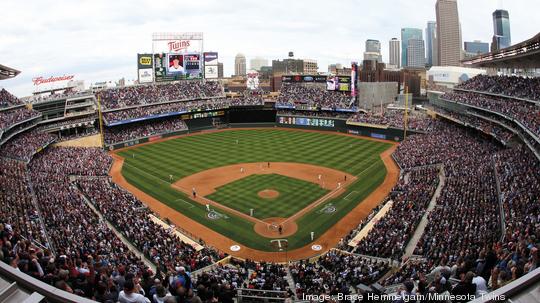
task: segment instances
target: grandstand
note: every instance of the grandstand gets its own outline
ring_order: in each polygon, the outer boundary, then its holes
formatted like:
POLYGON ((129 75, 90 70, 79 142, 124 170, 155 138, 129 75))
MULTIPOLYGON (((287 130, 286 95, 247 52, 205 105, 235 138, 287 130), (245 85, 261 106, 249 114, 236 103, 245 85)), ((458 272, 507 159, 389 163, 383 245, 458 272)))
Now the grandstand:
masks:
MULTIPOLYGON (((247 93, 230 98, 219 81, 184 80, 60 94, 25 102, 4 89, 0 91, 0 249, 0 302, 116 302, 120 296, 144 296, 149 300, 175 296, 181 300, 231 302, 278 302, 305 301, 308 296, 340 293, 353 295, 384 294, 460 294, 472 292, 478 302, 493 302, 481 294, 503 297, 507 300, 539 301, 540 275, 538 264, 540 201, 540 85, 539 79, 505 75, 477 75, 448 92, 432 95, 427 112, 414 110, 407 119, 401 110, 394 109, 378 112, 361 111, 346 93, 328 91, 321 86, 302 83, 285 83, 277 98, 247 93), (162 218, 133 193, 114 183, 109 175, 113 161, 119 156, 108 151, 209 130, 239 127, 272 129, 276 127, 338 132, 400 143, 391 157, 400 168, 399 179, 386 197, 333 247, 304 259, 280 263, 236 258, 233 250, 225 251, 211 245, 213 239, 197 236, 185 227, 174 226, 168 218, 162 218), (104 137, 101 148, 55 146, 56 142, 100 134, 104 137)), ((469 59, 472 65, 511 68, 538 67, 537 37, 500 52, 469 59)), ((1 75, 16 76, 19 72, 0 65, 1 75)))

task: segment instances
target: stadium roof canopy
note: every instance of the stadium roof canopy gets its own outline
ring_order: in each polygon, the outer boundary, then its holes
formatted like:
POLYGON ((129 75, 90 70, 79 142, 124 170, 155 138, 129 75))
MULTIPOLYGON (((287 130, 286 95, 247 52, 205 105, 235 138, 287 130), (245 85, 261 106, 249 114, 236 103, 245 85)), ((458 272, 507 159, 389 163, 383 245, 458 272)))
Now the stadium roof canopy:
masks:
POLYGON ((476 56, 472 58, 462 61, 465 67, 475 67, 498 68, 540 68, 540 32, 537 35, 530 39, 506 48, 497 51, 476 56))
POLYGON ((14 69, 0 64, 0 80, 3 80, 12 78, 16 76, 21 72, 19 71, 14 69))

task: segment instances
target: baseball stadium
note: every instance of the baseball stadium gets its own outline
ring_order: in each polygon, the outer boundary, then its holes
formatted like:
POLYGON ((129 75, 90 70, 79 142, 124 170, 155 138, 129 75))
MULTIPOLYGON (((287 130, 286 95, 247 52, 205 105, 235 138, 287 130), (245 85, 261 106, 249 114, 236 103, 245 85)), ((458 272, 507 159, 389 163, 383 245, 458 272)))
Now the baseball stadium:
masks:
MULTIPOLYGON (((110 86, 102 82, 86 88, 74 76, 38 77, 33 81, 37 88, 30 97, 16 97, 8 85, 0 90, 0 303, 12 302, 418 302, 540 302, 540 222, 540 77, 515 74, 517 70, 537 72, 540 67, 540 34, 509 47, 465 59, 453 85, 418 70, 390 70, 367 59, 334 74, 287 71, 267 77, 255 70, 229 80, 218 75, 218 53, 203 51, 203 33, 153 33, 151 53, 136 53, 138 77, 135 83, 110 86)), ((11 80, 26 72, 0 64, 0 80, 11 80)))

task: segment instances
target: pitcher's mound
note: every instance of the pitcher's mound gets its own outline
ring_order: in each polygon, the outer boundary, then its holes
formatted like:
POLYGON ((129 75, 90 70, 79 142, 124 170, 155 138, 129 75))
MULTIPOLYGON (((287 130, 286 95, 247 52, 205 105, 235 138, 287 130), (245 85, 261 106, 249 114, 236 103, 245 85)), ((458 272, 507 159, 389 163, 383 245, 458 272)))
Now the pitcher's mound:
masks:
POLYGON ((258 196, 262 198, 268 199, 272 199, 277 198, 280 194, 279 192, 271 189, 266 189, 259 192, 258 191, 258 196))

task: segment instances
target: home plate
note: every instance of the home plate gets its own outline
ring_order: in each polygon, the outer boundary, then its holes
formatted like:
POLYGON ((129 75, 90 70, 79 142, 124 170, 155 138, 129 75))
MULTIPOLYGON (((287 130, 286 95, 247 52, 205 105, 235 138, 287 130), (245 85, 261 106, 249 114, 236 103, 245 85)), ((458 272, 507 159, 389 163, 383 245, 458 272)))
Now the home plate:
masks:
POLYGON ((312 245, 311 248, 313 251, 318 251, 322 250, 322 246, 317 244, 316 245, 312 245))
POLYGON ((242 248, 238 245, 232 245, 230 248, 231 251, 236 252, 240 250, 242 248))

